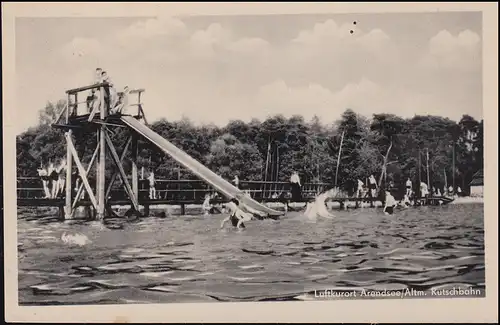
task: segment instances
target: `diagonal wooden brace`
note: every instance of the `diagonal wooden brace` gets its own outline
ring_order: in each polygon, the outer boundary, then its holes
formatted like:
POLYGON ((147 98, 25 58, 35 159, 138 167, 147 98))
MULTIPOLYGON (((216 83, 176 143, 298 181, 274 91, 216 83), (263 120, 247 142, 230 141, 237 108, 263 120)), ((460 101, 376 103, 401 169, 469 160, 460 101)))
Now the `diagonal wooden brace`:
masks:
POLYGON ((119 172, 125 186, 125 188, 131 200, 135 210, 138 211, 139 209, 137 199, 132 191, 132 189, 129 183, 119 157, 108 134, 104 132, 105 139, 109 149, 112 157, 115 163, 118 168, 119 172))
MULTIPOLYGON (((117 171, 114 173, 113 174, 107 189, 106 192, 106 197, 109 197, 112 187, 118 175, 119 171, 117 171)), ((120 162, 123 162, 124 159, 132 140, 132 136, 131 138, 130 136, 126 143, 122 153, 120 157, 120 162)))
POLYGON ((89 184, 87 176, 87 173, 80 160, 78 156, 77 152, 71 139, 69 135, 68 134, 64 135, 66 136, 67 145, 71 152, 78 169, 80 176, 94 208, 97 210, 97 202, 95 197, 89 184))
MULTIPOLYGON (((88 174, 92 167, 97 157, 97 155, 99 151, 99 144, 97 144, 97 146, 92 156, 88 166, 87 167, 86 173, 88 174)), ((83 192, 84 185, 83 182, 79 186, 76 196, 72 205, 72 209, 74 209, 83 192)))

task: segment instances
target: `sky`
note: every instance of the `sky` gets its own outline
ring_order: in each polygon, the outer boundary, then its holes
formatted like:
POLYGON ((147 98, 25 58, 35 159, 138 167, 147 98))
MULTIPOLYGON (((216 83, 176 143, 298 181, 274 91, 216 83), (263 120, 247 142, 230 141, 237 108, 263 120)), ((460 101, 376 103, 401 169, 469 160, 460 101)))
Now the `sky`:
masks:
POLYGON ((164 118, 177 121, 185 116, 197 124, 206 123, 225 125, 228 121, 238 119, 248 121, 254 118, 262 120, 271 115, 282 114, 288 117, 300 113, 307 121, 316 114, 324 124, 332 123, 348 108, 368 117, 375 113, 391 113, 406 117, 422 114, 441 115, 458 121, 464 113, 481 120, 483 115, 482 100, 482 21, 480 12, 441 12, 437 13, 408 13, 223 16, 108 18, 16 18, 16 104, 23 117, 16 120, 17 133, 37 124, 37 112, 48 102, 65 98, 65 90, 91 84, 96 66, 106 70, 119 91, 125 86, 146 89, 143 99, 145 112, 149 122, 164 118))

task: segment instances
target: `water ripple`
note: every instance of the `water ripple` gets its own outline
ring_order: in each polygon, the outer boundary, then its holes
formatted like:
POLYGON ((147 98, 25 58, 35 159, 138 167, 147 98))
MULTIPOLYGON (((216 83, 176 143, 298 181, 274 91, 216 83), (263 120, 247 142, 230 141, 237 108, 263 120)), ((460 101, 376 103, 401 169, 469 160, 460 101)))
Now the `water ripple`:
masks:
POLYGON ((365 292, 419 290, 423 292, 477 289, 485 291, 483 206, 470 204, 407 210, 390 218, 376 210, 336 211, 336 220, 320 220, 316 223, 307 223, 298 211, 291 213, 278 222, 250 222, 244 231, 219 231, 217 227, 224 215, 205 217, 148 218, 130 224, 116 221, 103 227, 99 224, 75 220, 56 222, 56 212, 46 208, 35 212, 26 209, 19 215, 18 232, 19 275, 19 301, 21 305, 104 304, 238 301, 294 301, 319 299, 316 292, 327 289, 338 294, 339 299, 355 299, 346 295, 353 292, 365 292), (84 234, 92 243, 81 247, 65 245, 60 239, 64 232, 84 234), (111 230, 113 224, 121 226, 111 230))

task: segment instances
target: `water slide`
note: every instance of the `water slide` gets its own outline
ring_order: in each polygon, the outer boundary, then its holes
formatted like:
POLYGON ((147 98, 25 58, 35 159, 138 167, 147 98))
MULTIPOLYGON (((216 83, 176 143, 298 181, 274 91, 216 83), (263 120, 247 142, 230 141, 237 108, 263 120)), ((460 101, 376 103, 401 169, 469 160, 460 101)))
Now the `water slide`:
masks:
POLYGON ((225 180, 167 140, 133 117, 131 116, 122 116, 121 120, 139 134, 148 140, 183 166, 189 170, 222 194, 228 198, 237 198, 246 210, 262 217, 271 216, 278 216, 283 215, 283 213, 270 208, 254 200, 229 182, 225 180))

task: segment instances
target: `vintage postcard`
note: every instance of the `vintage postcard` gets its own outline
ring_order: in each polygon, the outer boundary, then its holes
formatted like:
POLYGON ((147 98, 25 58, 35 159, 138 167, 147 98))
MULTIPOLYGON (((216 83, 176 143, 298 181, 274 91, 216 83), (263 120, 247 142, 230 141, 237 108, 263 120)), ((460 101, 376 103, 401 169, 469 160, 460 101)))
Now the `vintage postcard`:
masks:
POLYGON ((3 3, 2 8, 3 70, 5 311, 7 321, 69 322, 497 322, 497 198, 498 20, 496 4, 338 3, 121 3, 3 3))

